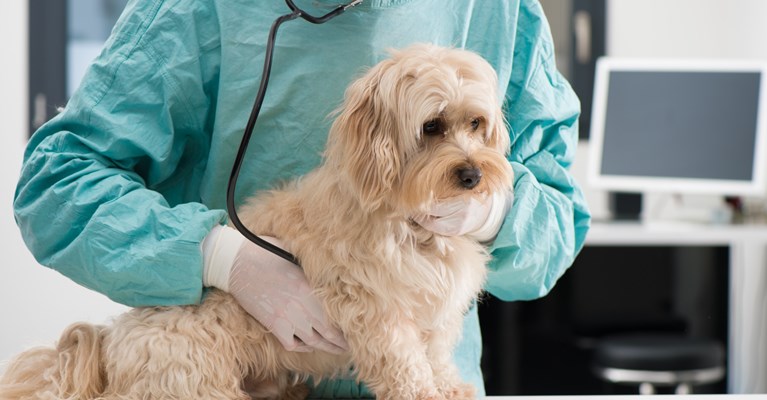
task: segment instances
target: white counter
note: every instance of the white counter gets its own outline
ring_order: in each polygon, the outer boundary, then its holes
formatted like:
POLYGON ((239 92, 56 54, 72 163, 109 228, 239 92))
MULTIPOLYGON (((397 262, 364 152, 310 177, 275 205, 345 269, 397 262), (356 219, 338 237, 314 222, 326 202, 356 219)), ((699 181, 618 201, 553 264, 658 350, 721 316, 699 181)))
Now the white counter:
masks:
POLYGON ((684 400, 767 400, 767 394, 733 395, 698 395, 692 394, 690 395, 655 395, 651 396, 637 395, 598 395, 584 396, 489 396, 485 399, 504 400, 585 400, 589 399, 604 400, 661 400, 665 399, 684 400))

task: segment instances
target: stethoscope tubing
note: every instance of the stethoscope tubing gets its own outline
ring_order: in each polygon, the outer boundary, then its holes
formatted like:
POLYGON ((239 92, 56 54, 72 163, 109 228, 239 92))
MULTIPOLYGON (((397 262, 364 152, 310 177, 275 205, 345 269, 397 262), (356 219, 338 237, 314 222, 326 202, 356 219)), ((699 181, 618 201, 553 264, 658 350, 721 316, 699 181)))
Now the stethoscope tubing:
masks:
POLYGON ((348 9, 360 3, 364 0, 355 0, 347 4, 338 6, 330 12, 320 17, 313 16, 305 12, 296 6, 292 0, 285 0, 292 12, 278 17, 273 23, 269 32, 261 80, 253 107, 244 131, 243 136, 234 161, 227 188, 227 194, 226 203, 228 215, 231 223, 243 236, 257 245, 290 262, 299 265, 297 258, 289 252, 268 242, 252 232, 243 224, 236 211, 235 201, 236 185, 244 158, 262 106, 267 88, 271 70, 274 47, 278 28, 285 22, 300 18, 314 24, 322 24, 339 15, 348 9))

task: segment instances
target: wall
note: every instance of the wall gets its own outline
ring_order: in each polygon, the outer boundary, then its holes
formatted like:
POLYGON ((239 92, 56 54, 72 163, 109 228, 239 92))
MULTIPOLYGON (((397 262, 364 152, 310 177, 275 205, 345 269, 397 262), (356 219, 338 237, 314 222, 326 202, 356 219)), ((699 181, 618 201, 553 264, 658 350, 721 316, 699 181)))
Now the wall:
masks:
POLYGON ((52 343, 69 323, 81 320, 100 322, 125 309, 102 296, 80 287, 53 271, 38 265, 24 246, 12 215, 12 201, 27 134, 26 127, 27 16, 26 1, 13 0, 0 3, 0 40, 2 40, 3 60, 0 70, 0 120, 2 124, 4 141, 0 149, 0 188, 0 254, 4 260, 0 282, 0 354, 0 360, 5 360, 27 347, 38 344, 52 343))
POLYGON ((761 0, 608 0, 608 38, 607 49, 609 55, 627 57, 659 57, 767 59, 767 24, 764 20, 767 16, 767 2, 761 0))
MULTIPOLYGON (((680 58, 697 59, 701 58, 767 60, 767 25, 764 21, 767 16, 767 3, 763 0, 607 0, 607 52, 608 56, 642 58, 680 58)), ((588 186, 586 167, 589 156, 588 142, 584 141, 579 146, 573 173, 584 188, 589 204, 596 219, 610 218, 605 192, 588 186)), ((708 215, 708 210, 719 202, 718 198, 699 196, 684 196, 683 203, 692 205, 704 215, 708 215)), ((645 209, 658 210, 657 204, 668 204, 663 195, 648 194, 644 195, 645 209)), ((665 210, 674 215, 680 210, 665 210)))

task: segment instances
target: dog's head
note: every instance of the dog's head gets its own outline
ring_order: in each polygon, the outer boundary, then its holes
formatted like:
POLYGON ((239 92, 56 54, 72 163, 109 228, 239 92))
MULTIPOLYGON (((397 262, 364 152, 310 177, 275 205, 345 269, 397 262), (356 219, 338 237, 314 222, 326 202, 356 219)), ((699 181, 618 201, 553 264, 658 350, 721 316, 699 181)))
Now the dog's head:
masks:
POLYGON ((456 196, 485 196, 492 192, 511 189, 512 183, 512 170, 505 157, 509 149, 509 137, 499 102, 496 74, 490 65, 478 55, 468 51, 421 44, 392 52, 392 56, 373 67, 347 89, 344 103, 331 129, 326 158, 349 182, 361 205, 369 212, 384 206, 407 215, 413 215, 423 211, 436 201, 456 196))

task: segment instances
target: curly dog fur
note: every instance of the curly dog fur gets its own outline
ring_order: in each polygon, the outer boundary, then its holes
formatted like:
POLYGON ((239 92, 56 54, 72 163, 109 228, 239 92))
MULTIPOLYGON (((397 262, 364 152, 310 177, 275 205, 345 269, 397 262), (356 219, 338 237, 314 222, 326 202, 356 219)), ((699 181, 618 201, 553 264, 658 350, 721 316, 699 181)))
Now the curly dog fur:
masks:
POLYGON ((343 331, 351 350, 342 356, 319 352, 303 353, 286 351, 273 336, 224 292, 211 290, 199 306, 137 308, 117 317, 109 327, 80 323, 68 327, 55 348, 36 348, 23 353, 10 362, 0 382, 0 399, 299 399, 307 396, 306 378, 329 379, 352 370, 381 399, 471 399, 476 397, 472 385, 462 383, 451 354, 461 332, 463 316, 482 289, 489 257, 484 247, 468 236, 436 236, 411 220, 439 200, 459 196, 484 196, 512 189, 512 170, 505 157, 510 145, 500 106, 495 73, 487 62, 472 52, 423 44, 392 52, 392 56, 370 69, 347 89, 345 100, 331 128, 322 165, 310 173, 278 189, 253 197, 241 209, 244 223, 256 233, 279 237, 299 260, 312 287, 330 319, 343 331), (457 171, 468 168, 481 170, 481 181, 470 188, 460 182, 457 171), (438 130, 425 132, 424 125, 431 122, 438 130))

